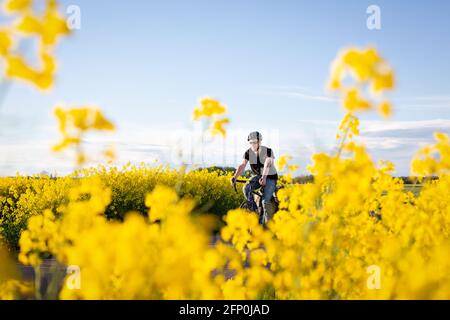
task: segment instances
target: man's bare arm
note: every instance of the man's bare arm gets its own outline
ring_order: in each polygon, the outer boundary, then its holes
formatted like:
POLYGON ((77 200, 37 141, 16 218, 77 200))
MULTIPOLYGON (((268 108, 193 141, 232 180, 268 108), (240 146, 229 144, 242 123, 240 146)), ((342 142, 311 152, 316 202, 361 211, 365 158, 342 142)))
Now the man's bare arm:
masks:
POLYGON ((237 179, 243 172, 245 169, 247 165, 248 161, 247 159, 243 159, 243 161, 238 167, 232 179, 233 181, 237 179))
POLYGON ((272 166, 274 162, 274 158, 272 157, 267 157, 265 161, 262 176, 259 181, 259 183, 263 186, 265 186, 267 177, 269 172, 270 167, 272 166))
POLYGON ((269 171, 271 167, 274 163, 274 158, 272 157, 267 157, 264 164, 264 167, 262 176, 265 177, 269 174, 269 171))

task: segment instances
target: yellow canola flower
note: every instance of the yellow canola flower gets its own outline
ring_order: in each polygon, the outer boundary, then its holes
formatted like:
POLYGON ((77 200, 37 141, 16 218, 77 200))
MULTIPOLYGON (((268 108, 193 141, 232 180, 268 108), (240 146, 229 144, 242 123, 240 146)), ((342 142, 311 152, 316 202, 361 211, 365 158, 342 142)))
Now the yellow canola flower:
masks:
MULTIPOLYGON (((5 282, 9 280, 14 278, 14 279, 18 277, 18 274, 15 262, 14 261, 11 257, 9 252, 8 251, 3 245, 0 241, 0 259, 2 262, 0 265, 0 286, 5 282)), ((0 298, 1 300, 1 295, 0 298)))
POLYGON ((391 103, 390 103, 386 101, 381 103, 378 108, 381 114, 386 118, 390 117, 392 114, 392 107, 391 103))
POLYGON ((198 121, 204 118, 210 123, 209 130, 213 138, 214 136, 220 135, 225 138, 226 136, 226 132, 225 125, 230 124, 230 119, 226 117, 219 117, 225 114, 227 110, 225 106, 221 104, 218 100, 208 97, 204 97, 199 100, 200 105, 193 110, 193 117, 194 121, 198 121))
POLYGON ((52 149, 54 152, 58 152, 62 151, 72 145, 78 145, 81 143, 81 139, 77 137, 69 137, 65 136, 61 142, 53 146, 52 149))
MULTIPOLYGON (((143 215, 129 214, 123 223, 102 221, 84 228, 72 244, 64 248, 65 262, 78 265, 83 271, 83 285, 78 291, 64 287, 61 293, 61 299, 97 299, 101 298, 116 299, 185 299, 196 298, 215 299, 220 297, 219 287, 211 276, 212 270, 224 262, 208 246, 208 239, 204 231, 193 223, 190 216, 192 207, 190 199, 179 199, 174 190, 159 185, 147 197, 146 202, 150 207, 150 218, 147 222, 143 215), (92 255, 92 247, 105 248, 92 255)), ((69 214, 76 218, 71 212, 78 208, 68 208, 64 215, 69 214)))
POLYGON ((294 158, 290 155, 286 154, 287 155, 281 155, 278 159, 276 163, 277 170, 280 172, 287 171, 280 177, 280 182, 282 185, 291 184, 293 180, 292 176, 293 172, 299 169, 299 166, 295 164, 289 164, 289 162, 294 158))
POLYGON ((28 221, 28 228, 21 235, 19 243, 21 250, 19 256, 19 261, 24 264, 28 265, 37 266, 42 262, 43 255, 48 254, 51 250, 51 242, 54 238, 57 231, 57 225, 55 216, 50 210, 46 210, 43 214, 31 217, 28 221))
POLYGON ((53 80, 56 69, 56 63, 53 57, 45 52, 41 52, 42 67, 39 69, 31 68, 20 55, 11 55, 6 57, 6 77, 11 78, 15 78, 28 81, 36 85, 39 89, 44 90, 50 89, 53 85, 53 80))
MULTIPOLYGON (((87 162, 87 157, 82 148, 82 139, 85 133, 92 130, 105 131, 111 131, 115 130, 114 124, 106 118, 100 109, 91 107, 83 107, 67 109, 58 106, 54 109, 54 113, 58 121, 59 130, 62 136, 61 141, 53 146, 52 149, 56 153, 73 146, 76 152, 76 164, 81 165, 87 162)), ((114 151, 110 148, 103 153, 108 159, 112 159, 114 156, 114 151)))
POLYGON ((376 92, 393 88, 394 84, 393 73, 390 67, 378 53, 374 48, 361 49, 355 48, 351 48, 342 50, 333 63, 331 68, 330 87, 337 90, 343 86, 341 82, 348 71, 359 82, 370 82, 374 91, 376 92))
POLYGON ((380 160, 379 162, 379 166, 380 170, 384 173, 391 173, 395 172, 395 166, 392 162, 384 160, 380 160))
POLYGON ((421 176, 444 175, 448 175, 450 172, 450 139, 448 134, 440 132, 436 132, 434 136, 436 141, 434 145, 424 147, 416 153, 415 157, 411 164, 411 173, 421 176))
POLYGON ((93 121, 92 127, 96 130, 103 130, 110 131, 115 129, 115 127, 113 123, 109 121, 99 109, 97 109, 96 111, 95 109, 94 123, 93 121))
POLYGON ((351 112, 370 109, 371 105, 368 101, 361 97, 357 89, 355 88, 350 88, 345 94, 344 101, 343 101, 345 109, 351 112))
POLYGON ((114 146, 108 146, 103 152, 103 154, 107 160, 108 159, 111 162, 117 158, 117 154, 116 150, 114 146))
POLYGON ((149 221, 154 222, 166 218, 167 209, 169 209, 166 205, 175 205, 178 201, 178 197, 176 193, 170 188, 162 186, 157 186, 153 192, 147 195, 145 201, 145 205, 150 208, 149 213, 149 221))
POLYGON ((221 115, 225 113, 226 111, 226 107, 219 102, 218 100, 208 97, 204 97, 199 100, 199 104, 200 104, 198 107, 194 108, 193 115, 194 120, 198 120, 203 117, 209 118, 214 116, 217 115, 221 115))
POLYGON ((224 126, 230 123, 230 121, 228 118, 224 118, 224 119, 217 120, 212 123, 211 128, 211 132, 212 136, 221 135, 224 137, 226 136, 226 128, 225 130, 224 126))
POLYGON ((33 288, 29 283, 15 279, 10 279, 0 284, 0 300, 12 300, 27 299, 31 299, 33 295, 33 288))
POLYGON ((0 30, 0 56, 5 56, 9 53, 11 48, 13 44, 13 40, 10 33, 6 30, 0 30))
POLYGON ((371 88, 372 91, 376 93, 386 90, 388 90, 393 89, 395 85, 394 74, 392 70, 389 70, 385 73, 375 74, 371 88))
POLYGON ((351 66, 352 70, 356 76, 359 81, 363 81, 367 80, 376 73, 375 71, 376 65, 383 61, 374 48, 370 48, 363 50, 359 50, 354 48, 346 51, 342 54, 342 63, 348 66, 351 66))
POLYGON ((34 36, 38 36, 44 46, 54 45, 60 37, 70 34, 70 31, 67 25, 66 19, 61 15, 59 13, 55 3, 47 6, 44 15, 41 17, 36 16, 31 13, 28 13, 23 16, 17 24, 16 28, 18 30, 26 35, 34 36))
POLYGON ((109 131, 115 129, 114 124, 107 119, 103 114, 100 109, 93 107, 81 107, 66 109, 60 106, 56 106, 54 113, 58 120, 59 124, 59 130, 64 133, 71 129, 76 129, 81 131, 96 130, 104 130, 109 131))
POLYGON ((283 155, 279 157, 276 164, 277 168, 279 171, 283 171, 287 165, 288 163, 288 161, 292 160, 292 156, 288 155, 283 155))
POLYGON ((33 3, 33 0, 5 0, 3 4, 4 11, 8 13, 11 13, 22 12, 29 9, 33 3))
POLYGON ((53 53, 53 49, 61 37, 69 35, 70 31, 65 18, 58 10, 58 2, 55 0, 46 0, 42 13, 35 13, 34 2, 30 0, 6 0, 3 4, 4 10, 15 17, 11 26, 4 26, 0 31, 0 57, 4 59, 5 63, 5 68, 4 73, 6 78, 23 80, 33 85, 42 90, 48 90, 53 86, 56 68, 56 59, 53 53), (39 40, 38 50, 36 55, 36 66, 28 62, 20 51, 23 41, 27 41, 27 37, 35 38, 39 40))
POLYGON ((356 136, 360 134, 359 127, 360 123, 358 118, 351 113, 347 113, 344 118, 341 122, 339 126, 339 132, 337 135, 337 139, 339 139, 343 137, 353 138, 353 136, 356 136))
POLYGON ((379 97, 386 91, 392 90, 395 86, 394 72, 387 62, 382 58, 374 48, 361 49, 357 48, 348 48, 340 52, 332 64, 330 74, 328 87, 334 91, 339 91, 343 96, 343 103, 345 110, 349 112, 362 111, 372 109, 377 106, 381 114, 385 117, 389 117, 392 113, 392 109, 391 105, 388 101, 378 102, 379 97), (350 76, 354 82, 347 86, 346 79, 350 76), (367 98, 364 98, 364 92, 367 92, 367 98))

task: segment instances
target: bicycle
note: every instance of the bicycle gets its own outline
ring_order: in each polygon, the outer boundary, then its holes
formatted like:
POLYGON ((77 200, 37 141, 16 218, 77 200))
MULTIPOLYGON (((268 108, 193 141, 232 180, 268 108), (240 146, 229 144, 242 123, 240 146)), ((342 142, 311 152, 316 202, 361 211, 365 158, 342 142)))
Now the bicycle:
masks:
MULTIPOLYGON (((276 195, 277 191, 281 188, 277 187, 271 199, 270 203, 268 207, 269 209, 266 216, 264 213, 263 204, 262 205, 264 190, 264 185, 258 189, 253 191, 252 191, 257 208, 256 211, 250 208, 250 204, 248 200, 243 201, 239 208, 244 209, 257 214, 258 216, 258 220, 261 225, 266 225, 269 220, 271 220, 278 210, 279 202, 276 195)), ((235 192, 238 192, 236 187, 236 183, 247 183, 249 180, 237 179, 233 185, 235 192)))

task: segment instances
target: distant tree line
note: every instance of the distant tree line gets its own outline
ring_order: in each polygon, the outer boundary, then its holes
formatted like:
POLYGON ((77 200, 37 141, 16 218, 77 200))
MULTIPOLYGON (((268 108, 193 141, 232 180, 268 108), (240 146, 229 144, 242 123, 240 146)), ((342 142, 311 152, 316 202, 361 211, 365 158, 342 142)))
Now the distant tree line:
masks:
MULTIPOLYGON (((197 169, 202 170, 206 169, 209 173, 215 171, 226 175, 230 173, 233 175, 236 169, 232 167, 211 166, 211 167, 197 169)), ((314 182, 314 175, 301 175, 293 178, 293 183, 303 184, 310 183, 314 182)), ((418 182, 418 178, 414 176, 401 176, 397 178, 400 178, 404 184, 414 184, 418 182)), ((251 170, 246 170, 243 174, 244 177, 248 178, 252 176, 251 170)), ((427 180, 437 180, 440 178, 436 176, 432 176, 427 178, 427 180)))

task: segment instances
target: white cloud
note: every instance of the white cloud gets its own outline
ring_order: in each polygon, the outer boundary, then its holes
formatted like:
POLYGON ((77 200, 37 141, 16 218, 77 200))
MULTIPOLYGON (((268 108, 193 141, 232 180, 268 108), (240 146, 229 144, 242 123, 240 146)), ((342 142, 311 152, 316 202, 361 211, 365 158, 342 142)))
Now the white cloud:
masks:
MULTIPOLYGON (((331 95, 319 93, 311 88, 305 86, 287 85, 280 85, 278 86, 272 86, 265 88, 266 93, 296 98, 309 101, 318 101, 328 103, 339 103, 340 99, 331 95)), ((395 104, 396 108, 405 109, 411 108, 416 109, 450 109, 450 96, 442 95, 431 95, 429 96, 394 97, 390 100, 395 104)))
POLYGON ((315 92, 310 88, 302 86, 272 86, 267 89, 266 93, 278 95, 287 96, 309 101, 318 101, 330 103, 335 103, 339 101, 338 98, 319 93, 315 92))
POLYGON ((431 96, 422 96, 402 97, 394 98, 395 101, 402 102, 429 102, 446 103, 450 104, 450 96, 437 95, 431 96))
POLYGON ((450 96, 413 96, 411 97, 394 97, 391 99, 396 108, 401 109, 439 109, 443 110, 450 109, 450 96))
POLYGON ((418 137, 427 138, 432 136, 434 131, 450 132, 450 120, 444 119, 437 119, 433 120, 404 121, 361 121, 361 135, 375 136, 381 134, 385 136, 395 136, 400 135, 403 137, 418 137))

